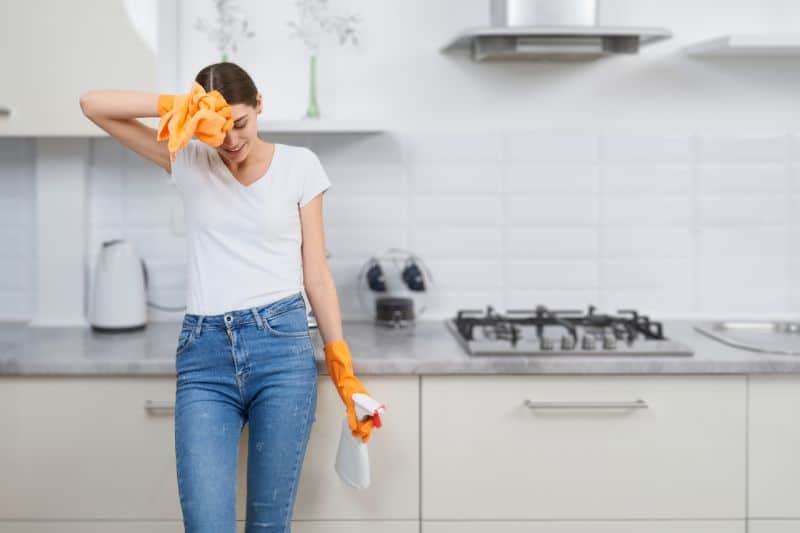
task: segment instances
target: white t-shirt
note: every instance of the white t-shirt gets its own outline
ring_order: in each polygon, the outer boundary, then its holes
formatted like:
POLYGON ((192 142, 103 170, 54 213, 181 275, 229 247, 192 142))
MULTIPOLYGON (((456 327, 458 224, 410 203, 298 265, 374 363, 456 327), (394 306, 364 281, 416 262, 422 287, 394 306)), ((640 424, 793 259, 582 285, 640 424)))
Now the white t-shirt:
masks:
POLYGON ((188 252, 186 314, 212 315, 264 305, 297 292, 303 288, 301 245, 302 239, 299 208, 330 187, 331 183, 316 154, 306 147, 275 143, 274 155, 266 174, 249 186, 242 185, 231 173, 216 149, 194 138, 176 154, 169 180, 179 191, 183 201, 188 252))

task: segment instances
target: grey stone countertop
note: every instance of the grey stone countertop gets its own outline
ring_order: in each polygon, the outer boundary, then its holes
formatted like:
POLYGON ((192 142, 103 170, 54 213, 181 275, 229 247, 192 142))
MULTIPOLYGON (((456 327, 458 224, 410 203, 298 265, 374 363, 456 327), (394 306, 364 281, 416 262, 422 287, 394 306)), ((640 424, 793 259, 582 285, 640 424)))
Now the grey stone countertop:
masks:
MULTIPOLYGON (((499 355, 477 356, 467 354, 446 327, 444 320, 420 320, 412 328, 386 329, 367 321, 347 321, 343 322, 344 336, 351 350, 356 375, 495 374, 719 374, 800 373, 800 355, 787 355, 759 353, 725 345, 694 330, 692 321, 662 321, 665 337, 684 342, 694 349, 694 356, 608 355, 499 355)), ((97 333, 86 327, 31 327, 25 322, 0 322, 0 375, 56 375, 60 376, 99 375, 175 375, 175 349, 181 324, 177 322, 151 322, 145 329, 131 333, 97 333)), ((326 373, 321 337, 317 329, 311 329, 319 373, 326 373)))

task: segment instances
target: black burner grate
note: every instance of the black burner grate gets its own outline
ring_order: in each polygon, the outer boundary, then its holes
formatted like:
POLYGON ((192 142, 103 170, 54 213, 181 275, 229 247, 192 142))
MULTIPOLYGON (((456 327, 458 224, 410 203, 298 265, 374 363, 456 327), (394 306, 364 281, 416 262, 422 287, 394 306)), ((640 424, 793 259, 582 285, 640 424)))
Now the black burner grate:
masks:
POLYGON ((504 314, 498 313, 491 305, 487 305, 486 310, 458 310, 455 321, 456 329, 465 340, 475 340, 474 330, 479 327, 485 338, 509 340, 513 346, 522 338, 521 328, 525 326, 535 327, 537 336, 542 339, 545 326, 563 327, 566 334, 572 337, 574 342, 578 342, 578 329, 582 327, 585 334, 597 336, 612 335, 616 339, 631 343, 640 337, 646 340, 665 340, 662 324, 651 320, 648 316, 640 314, 633 309, 617 310, 618 315, 598 314, 594 305, 589 305, 586 312, 579 310, 551 310, 539 304, 532 310, 519 309, 509 310, 504 314))

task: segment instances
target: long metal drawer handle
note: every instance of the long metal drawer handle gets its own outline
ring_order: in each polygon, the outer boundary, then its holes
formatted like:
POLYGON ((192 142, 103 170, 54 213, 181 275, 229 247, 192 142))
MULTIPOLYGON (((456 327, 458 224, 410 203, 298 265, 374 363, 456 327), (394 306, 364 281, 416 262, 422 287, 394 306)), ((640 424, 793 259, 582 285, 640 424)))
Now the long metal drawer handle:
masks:
POLYGON ((533 401, 529 399, 525 399, 525 405, 531 409, 567 409, 576 408, 580 409, 623 408, 647 408, 648 406, 646 402, 640 398, 633 401, 611 402, 606 401, 594 402, 573 402, 551 401, 533 401))
POLYGON ((145 410, 151 413, 157 414, 165 411, 170 412, 174 412, 174 402, 164 401, 160 401, 146 400, 144 406, 145 410))

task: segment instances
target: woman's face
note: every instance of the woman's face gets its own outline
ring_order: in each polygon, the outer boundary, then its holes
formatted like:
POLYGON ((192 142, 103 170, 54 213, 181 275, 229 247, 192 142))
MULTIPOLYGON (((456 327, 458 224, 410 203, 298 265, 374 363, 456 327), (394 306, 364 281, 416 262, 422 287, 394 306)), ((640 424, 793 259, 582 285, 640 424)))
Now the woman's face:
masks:
POLYGON ((241 103, 231 105, 234 124, 232 128, 226 132, 225 138, 223 142, 217 149, 226 160, 234 162, 240 162, 245 160, 255 144, 258 138, 257 134, 258 132, 257 117, 261 110, 261 95, 257 95, 257 107, 254 108, 247 104, 241 103))

